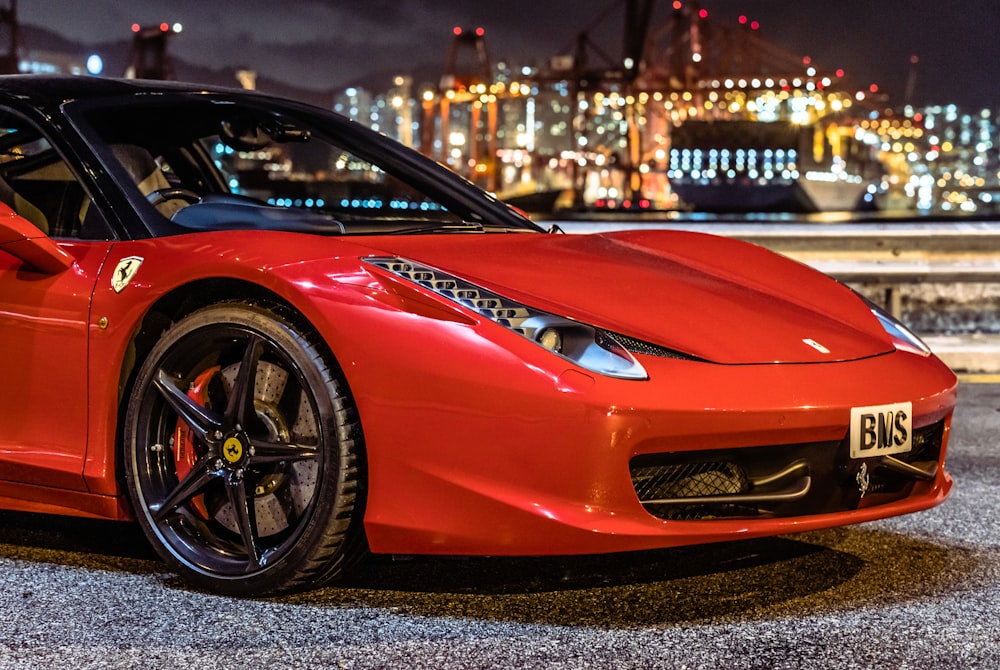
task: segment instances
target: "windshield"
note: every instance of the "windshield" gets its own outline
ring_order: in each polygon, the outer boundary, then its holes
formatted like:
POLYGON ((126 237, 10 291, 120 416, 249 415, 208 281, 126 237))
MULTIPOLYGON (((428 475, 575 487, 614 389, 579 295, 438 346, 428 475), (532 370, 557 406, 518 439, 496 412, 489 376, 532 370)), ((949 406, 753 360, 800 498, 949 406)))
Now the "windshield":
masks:
POLYGON ((531 228, 531 224, 477 189, 459 179, 441 167, 356 124, 329 115, 311 114, 306 107, 284 106, 264 98, 241 101, 198 95, 130 99, 127 104, 87 105, 82 128, 101 158, 132 198, 169 220, 178 230, 263 229, 338 234, 480 231, 486 228, 531 228))

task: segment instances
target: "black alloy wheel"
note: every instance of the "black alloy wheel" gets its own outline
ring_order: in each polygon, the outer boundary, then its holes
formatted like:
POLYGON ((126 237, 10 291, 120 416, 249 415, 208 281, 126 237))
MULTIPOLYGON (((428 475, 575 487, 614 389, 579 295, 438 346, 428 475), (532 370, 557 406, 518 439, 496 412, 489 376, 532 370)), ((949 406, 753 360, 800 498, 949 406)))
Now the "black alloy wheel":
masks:
POLYGON ((138 519, 158 553, 191 585, 218 593, 241 596, 270 595, 319 586, 338 576, 366 551, 361 524, 363 465, 361 429, 346 383, 313 340, 275 312, 249 305, 227 303, 204 308, 182 319, 164 333, 141 367, 128 402, 123 443, 126 483, 138 519))

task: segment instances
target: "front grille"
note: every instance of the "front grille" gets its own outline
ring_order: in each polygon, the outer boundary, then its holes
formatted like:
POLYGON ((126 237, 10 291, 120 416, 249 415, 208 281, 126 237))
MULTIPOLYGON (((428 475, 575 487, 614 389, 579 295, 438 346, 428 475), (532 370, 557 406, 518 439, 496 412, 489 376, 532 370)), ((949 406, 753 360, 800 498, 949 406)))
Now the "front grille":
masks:
POLYGON ((939 461, 945 427, 942 421, 914 431, 912 450, 889 458, 850 459, 848 440, 732 449, 643 455, 631 460, 630 473, 636 494, 649 513, 659 518, 673 520, 780 517, 811 515, 856 509, 863 505, 882 504, 905 498, 917 480, 931 478, 939 461), (893 458, 912 468, 893 467, 893 458))

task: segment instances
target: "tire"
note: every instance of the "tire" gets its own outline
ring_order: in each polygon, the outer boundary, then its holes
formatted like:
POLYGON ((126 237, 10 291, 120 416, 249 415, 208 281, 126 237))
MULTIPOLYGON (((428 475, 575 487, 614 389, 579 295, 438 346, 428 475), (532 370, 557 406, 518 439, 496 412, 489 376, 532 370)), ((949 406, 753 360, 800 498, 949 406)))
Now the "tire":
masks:
POLYGON ((233 596, 265 596, 317 587, 336 578, 366 552, 362 526, 363 444, 357 414, 343 378, 333 369, 312 339, 273 311, 242 303, 225 303, 204 308, 175 323, 154 346, 139 371, 128 402, 123 434, 125 483, 138 520, 159 554, 183 579, 196 588, 233 596))

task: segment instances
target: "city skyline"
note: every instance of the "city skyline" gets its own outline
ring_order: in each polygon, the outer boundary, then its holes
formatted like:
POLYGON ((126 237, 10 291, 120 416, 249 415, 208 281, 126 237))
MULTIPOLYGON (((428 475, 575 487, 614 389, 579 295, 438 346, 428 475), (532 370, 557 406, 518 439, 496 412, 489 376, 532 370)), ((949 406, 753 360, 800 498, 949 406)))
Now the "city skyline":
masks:
MULTIPOLYGON (((420 68, 444 68, 454 26, 483 27, 492 62, 507 60, 518 65, 536 64, 571 51, 578 33, 588 29, 612 59, 621 53, 624 5, 620 0, 555 0, 545 3, 510 0, 502 4, 447 0, 416 2, 381 0, 362 2, 305 1, 276 6, 264 0, 221 2, 135 0, 125 6, 112 0, 91 0, 84 9, 68 9, 58 0, 22 0, 17 8, 21 23, 49 28, 69 40, 96 46, 127 39, 132 23, 181 22, 185 30, 170 43, 176 58, 210 67, 248 67, 271 79, 314 90, 336 89, 369 76, 420 68)), ((1000 48, 992 35, 1000 26, 1000 4, 984 0, 959 7, 934 0, 891 0, 875 4, 862 0, 843 0, 837 3, 736 0, 702 0, 700 4, 713 20, 734 25, 741 14, 760 22, 762 37, 791 52, 805 56, 826 69, 844 68, 846 85, 861 89, 875 83, 893 105, 902 105, 909 84, 914 104, 945 104, 994 109, 1000 107, 1000 94, 992 84, 1000 73, 1000 48), (915 83, 911 77, 911 56, 918 57, 915 83)), ((660 0, 650 29, 663 22, 672 3, 660 0)))

